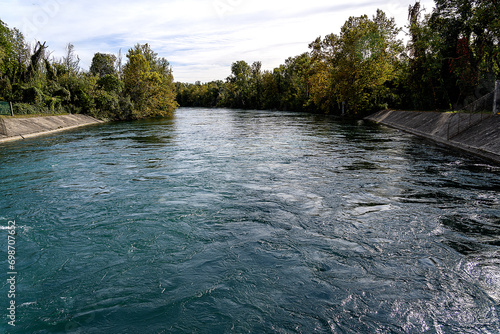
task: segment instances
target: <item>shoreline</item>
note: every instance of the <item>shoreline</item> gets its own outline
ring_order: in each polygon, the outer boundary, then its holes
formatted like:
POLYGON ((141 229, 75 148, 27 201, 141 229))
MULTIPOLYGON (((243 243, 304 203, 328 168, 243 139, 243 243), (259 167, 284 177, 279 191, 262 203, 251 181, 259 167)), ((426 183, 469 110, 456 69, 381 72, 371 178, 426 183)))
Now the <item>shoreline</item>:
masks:
POLYGON ((18 118, 0 118, 0 144, 42 136, 60 132, 94 124, 99 124, 105 122, 87 115, 77 114, 71 114, 69 115, 45 116, 18 118))

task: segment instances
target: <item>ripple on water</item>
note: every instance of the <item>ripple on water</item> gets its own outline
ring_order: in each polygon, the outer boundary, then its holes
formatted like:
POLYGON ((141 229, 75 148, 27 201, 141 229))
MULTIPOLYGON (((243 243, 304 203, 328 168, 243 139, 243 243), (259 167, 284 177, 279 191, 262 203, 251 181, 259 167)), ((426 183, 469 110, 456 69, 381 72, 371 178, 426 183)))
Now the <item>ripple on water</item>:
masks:
MULTIPOLYGON (((18 224, 17 235, 19 282, 19 333, 123 333, 127 332, 182 333, 495 333, 500 331, 499 308, 499 169, 470 158, 451 155, 394 130, 361 123, 339 121, 326 116, 295 113, 192 108, 178 110, 173 119, 110 124, 62 133, 55 136, 2 146, 0 190, 7 195, 0 205, 3 222, 14 218, 18 224)), ((2 222, 0 231, 7 232, 2 222)))

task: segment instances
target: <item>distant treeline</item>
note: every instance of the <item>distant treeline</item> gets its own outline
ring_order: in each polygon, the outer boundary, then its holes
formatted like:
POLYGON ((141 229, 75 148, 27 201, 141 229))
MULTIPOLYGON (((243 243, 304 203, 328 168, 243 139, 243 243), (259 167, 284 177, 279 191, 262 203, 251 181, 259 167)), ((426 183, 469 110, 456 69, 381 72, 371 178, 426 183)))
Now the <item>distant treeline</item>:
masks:
POLYGON ((171 66, 166 59, 158 57, 148 44, 136 46, 130 49, 126 55, 127 60, 122 67, 122 55, 95 53, 89 72, 81 71, 79 65, 80 59, 75 55, 73 45, 68 43, 66 56, 61 59, 51 58, 46 45, 39 42, 33 47, 27 44, 22 33, 17 29, 9 29, 5 23, 0 20, 0 100, 13 102, 14 114, 59 113, 85 113, 101 119, 125 120, 168 115, 178 107, 175 97, 175 91, 171 66))
POLYGON ((316 112, 360 114, 386 108, 422 110, 456 110, 485 94, 492 91, 500 73, 500 2, 496 0, 435 0, 435 9, 425 16, 419 2, 409 8, 409 21, 406 32, 410 40, 406 47, 398 37, 401 29, 380 10, 371 19, 367 16, 351 17, 342 27, 339 35, 331 34, 323 38, 318 38, 309 45, 310 52, 288 59, 280 66, 271 71, 262 71, 260 61, 250 65, 244 61, 233 62, 230 76, 224 81, 191 84, 176 83, 178 103, 182 106, 224 107, 252 109, 303 110, 316 112))

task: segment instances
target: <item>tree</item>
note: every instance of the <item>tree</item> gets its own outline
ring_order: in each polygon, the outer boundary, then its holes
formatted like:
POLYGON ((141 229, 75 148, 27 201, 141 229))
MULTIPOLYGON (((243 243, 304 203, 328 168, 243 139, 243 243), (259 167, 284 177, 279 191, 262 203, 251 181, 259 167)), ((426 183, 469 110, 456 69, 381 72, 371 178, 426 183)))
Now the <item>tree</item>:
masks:
POLYGON ((279 109, 279 99, 280 99, 279 95, 278 86, 274 75, 272 71, 265 71, 262 75, 262 109, 279 109))
POLYGON ((436 6, 431 15, 422 16, 423 11, 418 0, 414 5, 409 7, 409 26, 410 36, 408 62, 404 82, 406 99, 412 101, 412 106, 418 109, 459 109, 470 102, 493 90, 494 82, 500 73, 500 51, 498 37, 500 33, 499 29, 500 5, 498 1, 484 0, 435 0, 436 6))
POLYGON ((498 52, 500 51, 498 38, 499 28, 500 5, 498 1, 484 0, 435 0, 436 6, 428 23, 431 30, 437 34, 442 42, 438 51, 442 54, 443 60, 440 73, 450 101, 454 108, 459 108, 468 102, 493 89, 495 79, 499 74, 498 64, 500 59, 498 52))
POLYGON ((231 75, 227 78, 228 86, 230 93, 230 106, 236 108, 247 108, 250 104, 251 85, 252 69, 248 63, 242 60, 236 62, 232 64, 231 69, 231 75))
POLYGON ((423 110, 447 109, 450 105, 450 101, 443 78, 443 65, 446 62, 443 53, 443 41, 438 32, 432 29, 429 23, 430 16, 428 15, 422 18, 423 9, 418 1, 413 6, 409 5, 409 34, 410 40, 407 47, 408 52, 405 67, 401 79, 403 88, 399 93, 403 99, 407 101, 406 107, 423 110))
POLYGON ((129 50, 123 76, 121 69, 121 52, 119 62, 113 54, 95 53, 89 73, 80 70, 80 58, 76 55, 74 45, 70 43, 66 48, 66 55, 58 60, 50 59, 47 44, 38 42, 32 47, 28 46, 21 32, 16 29, 9 29, 5 23, 0 20, 0 98, 14 102, 14 109, 19 113, 49 113, 61 112, 84 113, 105 119, 124 119, 162 116, 171 113, 178 106, 175 100, 172 70, 167 60, 159 57, 147 44, 143 45, 138 44, 129 50), (118 71, 114 68, 117 62, 118 71))
POLYGON ((250 93, 248 97, 249 103, 249 108, 258 109, 262 108, 263 81, 262 80, 262 64, 260 61, 256 61, 251 65, 250 86, 250 93))
POLYGON ((96 53, 93 58, 90 68, 90 73, 93 75, 98 75, 99 77, 103 77, 107 75, 112 75, 116 74, 115 63, 117 59, 115 55, 111 54, 96 53))
POLYGON ((328 113, 340 110, 338 106, 338 98, 335 91, 335 84, 333 76, 335 65, 333 60, 336 55, 336 45, 338 37, 333 34, 328 34, 323 40, 319 37, 309 45, 311 60, 310 89, 310 99, 312 104, 324 112, 328 113))
POLYGON ((70 43, 68 43, 66 47, 66 56, 62 58, 61 63, 66 69, 68 71, 77 74, 80 70, 79 64, 80 62, 80 58, 75 54, 74 45, 70 43))
POLYGON ((12 51, 13 47, 12 42, 12 34, 9 28, 4 22, 0 20, 0 99, 8 99, 12 89, 11 85, 12 73, 12 65, 13 65, 11 61, 13 52, 12 51))
POLYGON ((282 80, 284 79, 285 88, 282 95, 282 104, 284 109, 293 110, 305 110, 309 108, 310 100, 310 77, 312 68, 311 57, 308 53, 304 53, 295 57, 290 57, 285 61, 284 68, 284 76, 282 80))
POLYGON ((17 28, 9 29, 7 25, 0 20, 0 84, 1 82, 0 94, 7 98, 11 98, 12 85, 18 84, 24 81, 27 69, 30 59, 30 52, 23 35, 17 28))
POLYGON ((175 98, 172 72, 167 60, 163 58, 157 58, 157 54, 150 49, 149 45, 136 45, 135 49, 130 49, 127 55, 128 61, 124 69, 123 78, 125 93, 130 96, 134 106, 132 115, 136 118, 140 118, 160 116, 165 116, 173 112, 178 106, 175 98))
POLYGON ((173 79, 172 70, 170 64, 166 58, 158 57, 158 54, 151 49, 150 45, 146 43, 142 45, 137 43, 133 48, 128 50, 127 59, 134 55, 142 55, 149 64, 150 66, 150 70, 170 79, 173 79))
MULTIPOLYGON (((389 93, 386 84, 396 78, 399 56, 403 49, 401 41, 396 38, 401 29, 396 27, 394 20, 387 18, 384 12, 378 10, 376 15, 370 20, 366 15, 358 17, 350 17, 341 29, 340 35, 328 35, 323 41, 317 40, 311 44, 314 59, 326 63, 316 68, 315 78, 322 84, 312 90, 321 96, 313 97, 316 102, 322 104, 325 98, 323 93, 331 89, 338 103, 346 102, 349 110, 353 113, 364 112, 383 107, 385 98, 389 93)), ((331 109, 331 100, 327 103, 331 109)))

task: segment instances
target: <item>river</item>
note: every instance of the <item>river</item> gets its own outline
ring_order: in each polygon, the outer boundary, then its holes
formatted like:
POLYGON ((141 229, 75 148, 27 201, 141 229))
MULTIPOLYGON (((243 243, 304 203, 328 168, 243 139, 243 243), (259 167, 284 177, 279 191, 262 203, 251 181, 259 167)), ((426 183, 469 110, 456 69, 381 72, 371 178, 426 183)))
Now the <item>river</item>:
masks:
POLYGON ((170 119, 103 124, 0 146, 0 206, 2 282, 0 331, 10 333, 451 333, 500 333, 500 167, 432 144, 398 131, 360 121, 340 121, 328 116, 283 112, 182 108, 170 119), (15 296, 8 297, 9 285, 8 249, 9 221, 15 221, 15 296), (8 323, 9 303, 15 300, 15 327, 8 323))

